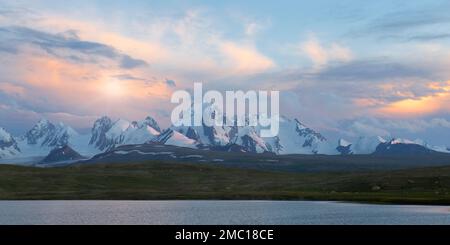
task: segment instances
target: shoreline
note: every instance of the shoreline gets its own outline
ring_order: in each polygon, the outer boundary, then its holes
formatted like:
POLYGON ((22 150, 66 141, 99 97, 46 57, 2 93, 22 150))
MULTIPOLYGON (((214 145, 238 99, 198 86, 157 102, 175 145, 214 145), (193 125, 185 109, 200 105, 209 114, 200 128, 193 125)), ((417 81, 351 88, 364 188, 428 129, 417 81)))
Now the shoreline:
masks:
POLYGON ((407 206, 433 206, 450 207, 450 202, 434 202, 430 201, 418 202, 408 200, 404 200, 396 202, 384 201, 372 201, 340 199, 0 199, 0 202, 47 202, 51 201, 64 202, 78 201, 83 202, 97 202, 101 201, 124 202, 176 202, 180 201, 193 202, 259 202, 306 202, 339 203, 352 204, 375 205, 384 205, 407 206))

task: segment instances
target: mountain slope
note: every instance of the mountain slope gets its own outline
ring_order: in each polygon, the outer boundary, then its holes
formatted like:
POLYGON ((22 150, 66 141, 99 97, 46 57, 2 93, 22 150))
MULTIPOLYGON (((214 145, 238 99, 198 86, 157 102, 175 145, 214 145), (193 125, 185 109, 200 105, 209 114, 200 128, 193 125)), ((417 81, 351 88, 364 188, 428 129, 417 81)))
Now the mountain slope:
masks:
POLYGON ((372 154, 379 155, 391 155, 410 156, 425 155, 429 155, 435 153, 439 153, 435 151, 430 149, 429 149, 424 146, 415 143, 410 141, 395 139, 391 140, 391 141, 383 143, 377 146, 376 151, 372 154))
POLYGON ((61 123, 55 125, 47 120, 41 120, 35 125, 23 136, 17 139, 18 147, 21 152, 20 156, 25 157, 44 156, 48 154, 53 149, 61 146, 74 144, 80 146, 87 146, 87 142, 80 142, 84 137, 80 135, 73 129, 69 126, 65 125, 61 123))
MULTIPOLYGON (((338 152, 332 144, 328 142, 326 138, 312 129, 307 127, 296 119, 292 120, 284 117, 280 117, 280 124, 279 135, 275 137, 268 137, 264 138, 260 137, 261 128, 258 126, 221 126, 209 127, 204 124, 201 126, 192 126, 188 127, 184 126, 170 128, 173 130, 179 132, 189 138, 198 142, 198 144, 209 147, 213 147, 217 149, 235 145, 248 152, 259 153, 270 152, 283 155, 288 154, 338 154, 338 152)), ((224 118, 224 122, 228 120, 224 118)))
POLYGON ((149 117, 140 122, 131 122, 121 119, 114 122, 109 117, 102 117, 95 122, 92 131, 92 135, 89 144, 102 151, 109 150, 117 146, 127 144, 142 144, 150 141, 156 138, 161 132, 160 128, 156 121, 153 118, 149 117))
POLYGON ((52 150, 40 163, 41 164, 47 164, 58 163, 74 161, 84 159, 84 157, 67 145, 64 146, 60 147, 59 147, 52 150))
POLYGON ((161 134, 161 130, 159 126, 155 120, 151 117, 147 117, 146 119, 141 122, 132 122, 126 130, 121 134, 123 135, 121 144, 140 144, 148 142, 153 140, 161 134))
POLYGON ((17 145, 17 143, 10 133, 8 133, 5 129, 0 127, 0 159, 5 158, 10 158, 20 154, 20 150, 17 145))
POLYGON ((41 120, 21 137, 17 138, 13 137, 3 129, 0 130, 0 158, 28 159, 46 156, 53 150, 66 145, 81 155, 91 157, 103 152, 110 151, 124 145, 140 145, 148 143, 162 144, 194 149, 242 153, 267 153, 281 155, 301 154, 308 155, 359 155, 363 154, 396 155, 433 154, 437 152, 449 153, 450 151, 444 147, 435 147, 419 140, 414 141, 395 139, 388 141, 381 137, 360 137, 352 143, 342 139, 337 142, 330 142, 321 134, 306 126, 296 119, 280 118, 279 133, 276 137, 260 137, 261 126, 217 126, 211 127, 206 125, 189 127, 184 126, 178 127, 171 127, 163 131, 154 118, 148 117, 141 121, 135 121, 131 122, 121 119, 114 121, 108 117, 102 117, 95 121, 90 134, 80 134, 70 127, 60 123, 55 125, 47 120, 41 120))
POLYGON ((168 129, 162 133, 156 138, 152 141, 155 143, 160 143, 165 145, 182 147, 191 148, 197 148, 198 142, 185 136, 177 131, 175 131, 171 129, 168 129))
POLYGON ((312 129, 306 126, 296 119, 293 120, 282 117, 280 119, 280 129, 279 134, 277 137, 266 139, 269 143, 273 152, 280 154, 338 154, 337 150, 328 142, 326 138, 312 129))
POLYGON ((108 117, 105 116, 95 121, 94 125, 91 131, 91 137, 88 145, 92 145, 102 151, 110 147, 111 143, 109 139, 106 137, 106 133, 110 130, 113 124, 112 120, 108 117))

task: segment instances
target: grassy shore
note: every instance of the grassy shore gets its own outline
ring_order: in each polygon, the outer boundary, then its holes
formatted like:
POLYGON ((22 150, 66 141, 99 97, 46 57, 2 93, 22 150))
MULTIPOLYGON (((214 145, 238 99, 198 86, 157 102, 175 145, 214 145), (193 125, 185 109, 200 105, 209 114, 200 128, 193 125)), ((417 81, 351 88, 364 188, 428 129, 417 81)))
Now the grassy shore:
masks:
POLYGON ((0 165, 0 200, 176 200, 185 199, 256 200, 326 200, 383 203, 416 204, 450 204, 450 167, 437 167, 384 172, 380 171, 365 173, 294 173, 233 168, 202 164, 192 164, 145 162, 146 163, 80 165, 55 168, 38 168, 4 165, 0 165))

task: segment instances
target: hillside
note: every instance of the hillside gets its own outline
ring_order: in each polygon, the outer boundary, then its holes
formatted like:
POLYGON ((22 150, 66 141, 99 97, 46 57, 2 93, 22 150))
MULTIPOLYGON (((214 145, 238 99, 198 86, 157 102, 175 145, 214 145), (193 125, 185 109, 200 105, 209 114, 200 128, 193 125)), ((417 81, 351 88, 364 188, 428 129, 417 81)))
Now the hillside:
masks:
POLYGON ((145 163, 81 165, 56 168, 35 168, 4 165, 0 165, 0 200, 59 200, 63 199, 128 200, 192 199, 263 199, 286 200, 338 200, 368 202, 429 204, 450 204, 450 167, 441 167, 366 173, 292 173, 254 170, 233 168, 200 164, 145 162, 145 163))
POLYGON ((269 153, 260 154, 247 152, 231 152, 194 149, 172 146, 153 144, 145 144, 143 145, 128 145, 120 146, 110 151, 98 155, 91 159, 83 162, 87 164, 98 163, 123 163, 149 161, 174 162, 181 163, 209 163, 219 166, 244 168, 260 170, 280 171, 287 172, 355 172, 389 170, 450 165, 450 154, 438 153, 432 153, 424 155, 353 155, 341 156, 337 155, 333 156, 323 155, 277 155, 269 153))

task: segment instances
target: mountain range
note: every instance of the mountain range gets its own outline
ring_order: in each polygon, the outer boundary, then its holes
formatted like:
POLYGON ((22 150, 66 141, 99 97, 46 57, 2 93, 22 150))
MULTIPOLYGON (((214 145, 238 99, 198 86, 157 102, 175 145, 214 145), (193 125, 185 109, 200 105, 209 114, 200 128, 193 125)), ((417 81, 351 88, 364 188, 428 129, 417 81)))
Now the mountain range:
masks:
POLYGON ((135 121, 131 122, 121 119, 115 121, 105 116, 95 121, 90 133, 86 134, 80 134, 72 128, 62 123, 55 124, 45 119, 41 120, 22 136, 14 137, 3 128, 0 128, 0 159, 24 159, 34 157, 45 157, 49 155, 61 156, 65 152, 70 152, 73 158, 80 159, 80 155, 89 158, 124 145, 155 144, 195 149, 236 152, 265 153, 271 153, 277 155, 302 154, 309 155, 317 154, 330 155, 347 155, 370 154, 388 155, 403 154, 411 155, 424 154, 435 152, 450 153, 449 148, 431 146, 420 140, 413 141, 402 139, 386 139, 382 137, 361 137, 353 142, 341 139, 337 142, 330 142, 324 136, 303 124, 299 120, 281 117, 279 134, 275 137, 267 138, 261 138, 259 134, 260 128, 252 126, 219 126, 210 127, 205 125, 199 126, 191 126, 172 127, 162 130, 156 121, 152 117, 148 117, 141 121, 135 121), (65 149, 59 153, 58 149, 65 149))

